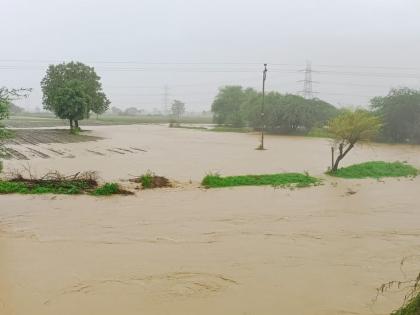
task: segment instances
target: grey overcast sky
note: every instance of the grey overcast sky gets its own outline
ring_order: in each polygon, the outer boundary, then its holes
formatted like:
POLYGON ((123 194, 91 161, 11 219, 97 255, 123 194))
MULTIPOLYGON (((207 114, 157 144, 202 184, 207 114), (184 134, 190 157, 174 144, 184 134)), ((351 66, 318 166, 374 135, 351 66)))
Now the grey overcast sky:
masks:
POLYGON ((188 111, 208 110, 219 86, 231 84, 260 88, 262 63, 266 62, 270 65, 267 80, 268 89, 292 93, 302 90, 304 73, 298 71, 304 69, 306 61, 312 61, 314 88, 317 96, 338 106, 367 106, 371 96, 386 94, 390 87, 405 86, 420 88, 420 0, 188 0, 35 0, 0 0, 0 25, 2 32, 0 55, 0 86, 15 87, 30 87, 34 89, 30 97, 19 103, 29 109, 42 107, 41 94, 39 85, 48 64, 74 60, 93 65, 102 79, 104 90, 114 106, 125 108, 133 106, 149 110, 164 108, 164 86, 168 85, 169 101, 175 98, 185 101, 188 111))

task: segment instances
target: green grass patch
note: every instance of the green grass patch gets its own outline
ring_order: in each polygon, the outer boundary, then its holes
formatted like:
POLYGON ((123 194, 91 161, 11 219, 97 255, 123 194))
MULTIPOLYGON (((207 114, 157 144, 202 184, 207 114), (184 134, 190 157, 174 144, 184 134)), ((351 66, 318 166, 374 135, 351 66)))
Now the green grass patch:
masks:
POLYGON ((151 171, 147 171, 146 173, 142 175, 138 178, 138 182, 141 183, 143 189, 148 189, 152 188, 153 178, 155 175, 151 171))
POLYGON ((328 172, 329 175, 337 177, 358 179, 365 178, 372 178, 395 177, 402 177, 415 176, 419 174, 419 170, 412 166, 408 164, 400 162, 390 162, 376 161, 372 161, 341 168, 334 172, 328 172))
POLYGON ((226 187, 241 186, 254 186, 267 185, 283 187, 306 187, 319 184, 320 180, 316 178, 312 177, 307 174, 295 173, 282 173, 278 174, 256 175, 231 176, 223 177, 217 174, 210 174, 205 177, 202 181, 202 185, 208 188, 226 187))
POLYGON ((223 132, 234 132, 243 133, 252 132, 253 130, 252 128, 242 127, 237 127, 221 126, 217 126, 215 127, 207 130, 210 130, 208 131, 223 132))
POLYGON ((420 315, 420 294, 417 295, 417 296, 412 299, 409 303, 391 314, 392 315, 420 315))
POLYGON ((0 194, 9 194, 13 193, 26 194, 45 194, 49 193, 54 194, 82 194, 85 190, 90 189, 89 183, 80 180, 55 182, 53 181, 36 181, 32 182, 22 181, 0 181, 0 194))
POLYGON ((107 196, 120 193, 120 188, 118 184, 116 183, 105 183, 104 185, 100 187, 95 189, 91 194, 97 196, 107 196))

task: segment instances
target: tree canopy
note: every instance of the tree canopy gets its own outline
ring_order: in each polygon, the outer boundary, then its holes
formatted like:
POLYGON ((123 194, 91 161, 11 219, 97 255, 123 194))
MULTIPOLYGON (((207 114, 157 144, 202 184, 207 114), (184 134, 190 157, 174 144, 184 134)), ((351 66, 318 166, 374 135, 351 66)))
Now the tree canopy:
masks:
POLYGON ((182 102, 178 100, 174 100, 172 104, 171 109, 172 115, 173 115, 179 119, 185 112, 185 103, 182 102))
POLYGON ((398 89, 392 89, 386 97, 376 97, 371 100, 371 105, 373 112, 382 118, 383 122, 383 130, 380 136, 380 140, 389 142, 416 143, 420 143, 420 90, 416 90, 407 88, 402 88, 398 89))
POLYGON ((8 103, 4 101, 0 100, 0 120, 2 120, 8 117, 9 113, 8 103))
POLYGON ((337 171, 340 162, 358 142, 373 140, 379 132, 382 124, 380 118, 365 110, 360 110, 352 111, 348 110, 331 120, 328 125, 328 130, 330 134, 335 141, 335 146, 338 151, 338 155, 336 159, 333 158, 331 170, 333 172, 337 171))
POLYGON ((41 86, 43 93, 43 99, 44 109, 51 111, 57 116, 62 119, 68 119, 70 123, 70 127, 73 128, 73 120, 77 129, 78 127, 78 121, 89 117, 90 113, 103 114, 108 108, 110 103, 103 91, 100 81, 100 77, 96 73, 93 67, 90 67, 79 62, 71 62, 54 65, 50 65, 45 76, 41 82, 41 86))
MULTIPOLYGON (((333 105, 318 99, 306 99, 298 95, 286 94, 281 94, 277 92, 268 92, 265 97, 265 124, 268 131, 282 133, 305 133, 317 126, 322 127, 330 119, 338 115, 339 111, 333 105)), ((240 86, 227 86, 220 89, 212 105, 212 109, 215 123, 237 127, 247 126, 258 129, 262 126, 261 117, 261 105, 262 95, 252 88, 245 89, 240 86)))

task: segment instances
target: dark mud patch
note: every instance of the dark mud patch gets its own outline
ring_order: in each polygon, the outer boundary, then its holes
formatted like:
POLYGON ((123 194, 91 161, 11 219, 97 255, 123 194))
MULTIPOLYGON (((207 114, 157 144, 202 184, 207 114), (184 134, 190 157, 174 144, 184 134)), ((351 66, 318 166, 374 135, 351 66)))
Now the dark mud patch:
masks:
POLYGON ((48 151, 49 149, 49 151, 61 156, 64 156, 65 152, 57 150, 58 149, 47 148, 48 151))
POLYGON ((86 151, 96 155, 103 156, 105 156, 105 154, 100 152, 88 149, 86 149, 86 151))
POLYGON ((4 150, 6 153, 4 158, 7 159, 28 160, 30 159, 27 156, 16 150, 11 148, 5 148, 4 150))
POLYGON ((117 150, 126 152, 131 153, 132 153, 134 152, 128 149, 120 148, 116 148, 117 150))
POLYGON ((140 148, 132 147, 131 147, 129 148, 137 151, 146 152, 148 151, 140 148))
POLYGON ((116 149, 107 149, 107 151, 123 155, 126 153, 120 151, 116 149))
POLYGON ((61 143, 75 143, 79 142, 96 141, 104 138, 89 135, 81 134, 71 134, 68 130, 62 129, 20 129, 18 130, 13 130, 14 138, 6 139, 4 143, 6 144, 13 144, 18 145, 27 144, 36 145, 40 144, 61 143))
POLYGON ((40 151, 27 147, 26 149, 30 151, 34 156, 46 159, 49 158, 50 158, 50 156, 40 151))

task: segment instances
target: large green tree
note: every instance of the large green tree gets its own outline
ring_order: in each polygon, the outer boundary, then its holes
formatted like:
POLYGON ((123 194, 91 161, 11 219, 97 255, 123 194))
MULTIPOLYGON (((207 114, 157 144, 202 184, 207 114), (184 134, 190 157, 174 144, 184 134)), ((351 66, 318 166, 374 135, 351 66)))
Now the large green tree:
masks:
POLYGON ((243 116, 242 107, 247 101, 255 96, 256 91, 252 89, 244 89, 240 86, 226 86, 219 89, 219 92, 212 104, 212 111, 214 115, 214 120, 216 124, 223 125, 230 125, 234 127, 240 127, 245 126, 246 122, 243 116))
POLYGON ((90 113, 103 114, 109 107, 110 103, 103 91, 99 76, 95 72, 94 68, 79 62, 72 62, 55 65, 50 65, 45 76, 41 82, 41 86, 43 93, 43 99, 44 109, 51 111, 60 118, 69 120, 70 129, 79 128, 79 121, 89 117, 90 113))
POLYGON ((386 97, 376 97, 371 100, 371 105, 374 112, 382 118, 383 122, 383 129, 380 136, 380 140, 391 142, 410 143, 420 143, 420 90, 416 90, 407 88, 402 88, 398 89, 392 89, 386 97))

